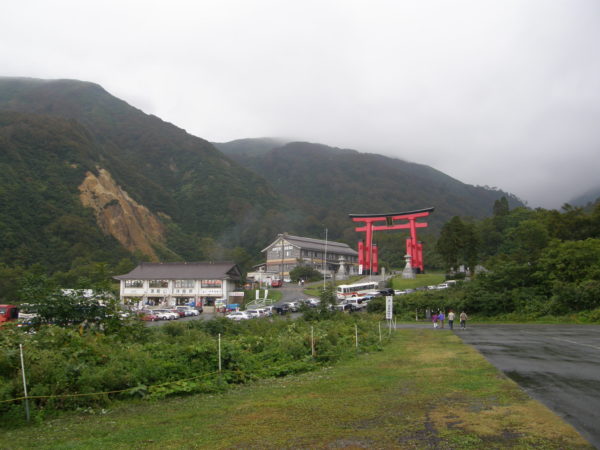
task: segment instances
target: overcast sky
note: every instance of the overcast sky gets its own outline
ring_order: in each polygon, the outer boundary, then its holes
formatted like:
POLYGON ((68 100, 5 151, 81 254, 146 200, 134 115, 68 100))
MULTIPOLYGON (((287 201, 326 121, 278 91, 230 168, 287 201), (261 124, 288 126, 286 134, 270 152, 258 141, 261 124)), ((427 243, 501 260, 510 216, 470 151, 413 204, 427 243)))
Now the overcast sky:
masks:
POLYGON ((600 184, 600 2, 596 0, 474 0, 464 1, 238 0, 176 1, 4 0, 0 16, 0 75, 76 79, 95 82, 130 104, 208 140, 221 142, 248 137, 274 136, 384 154, 432 166, 464 182, 498 187, 524 198, 530 206, 559 207, 574 196, 600 184))

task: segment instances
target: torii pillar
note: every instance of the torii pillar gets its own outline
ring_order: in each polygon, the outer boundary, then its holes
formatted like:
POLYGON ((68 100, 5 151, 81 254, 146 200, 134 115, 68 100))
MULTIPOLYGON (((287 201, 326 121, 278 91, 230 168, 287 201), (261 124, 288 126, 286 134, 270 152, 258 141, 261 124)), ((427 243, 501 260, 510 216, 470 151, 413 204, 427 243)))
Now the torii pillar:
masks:
POLYGON ((377 248, 373 243, 373 232, 376 231, 406 229, 410 230, 410 237, 406 241, 406 252, 411 258, 411 265, 422 273, 424 272, 422 245, 417 239, 417 228, 423 228, 429 225, 425 222, 417 222, 417 219, 426 217, 435 209, 433 207, 424 209, 397 213, 377 214, 349 214, 354 222, 363 222, 364 225, 356 228, 355 231, 360 232, 365 232, 365 239, 358 242, 359 264, 363 269, 363 273, 378 273, 378 255, 377 248), (408 221, 408 223, 394 223, 401 220, 408 221), (385 225, 376 225, 377 222, 385 222, 385 225))

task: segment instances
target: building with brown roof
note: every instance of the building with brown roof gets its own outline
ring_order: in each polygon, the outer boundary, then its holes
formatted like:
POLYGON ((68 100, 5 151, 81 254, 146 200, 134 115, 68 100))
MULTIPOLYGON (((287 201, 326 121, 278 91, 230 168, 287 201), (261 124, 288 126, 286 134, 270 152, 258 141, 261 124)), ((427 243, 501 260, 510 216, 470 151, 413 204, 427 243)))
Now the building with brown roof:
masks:
POLYGON ((331 277, 335 275, 342 277, 357 274, 358 266, 358 253, 345 243, 295 236, 284 233, 278 235, 274 242, 261 251, 266 253, 266 272, 277 273, 286 278, 291 270, 299 265, 307 265, 331 277))
POLYGON ((178 262, 174 263, 142 263, 127 274, 113 277, 120 281, 120 299, 123 304, 139 308, 147 306, 162 306, 171 307, 179 305, 205 306, 211 309, 214 305, 216 300, 228 300, 242 280, 242 274, 240 268, 233 262, 178 262))

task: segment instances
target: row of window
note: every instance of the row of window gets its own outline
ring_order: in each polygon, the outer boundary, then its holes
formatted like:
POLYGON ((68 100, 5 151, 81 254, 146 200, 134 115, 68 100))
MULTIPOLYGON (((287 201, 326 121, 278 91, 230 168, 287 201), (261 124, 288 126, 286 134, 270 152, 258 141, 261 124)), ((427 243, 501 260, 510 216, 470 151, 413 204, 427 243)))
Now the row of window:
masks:
MULTIPOLYGON (((174 288, 194 288, 196 284, 196 280, 174 280, 174 288)), ((200 280, 201 288, 222 288, 222 280, 200 280)), ((148 280, 148 288, 169 288, 169 280, 148 280)), ((125 288, 144 288, 144 280, 125 280, 125 288)))

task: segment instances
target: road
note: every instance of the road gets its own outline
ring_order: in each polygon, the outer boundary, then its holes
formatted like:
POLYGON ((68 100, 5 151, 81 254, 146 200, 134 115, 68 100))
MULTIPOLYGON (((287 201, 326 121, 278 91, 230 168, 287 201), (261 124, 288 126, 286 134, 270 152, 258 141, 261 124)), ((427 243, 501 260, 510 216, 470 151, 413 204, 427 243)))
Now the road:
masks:
POLYGON ((520 385, 529 395, 543 403, 576 428, 595 448, 600 448, 600 326, 594 325, 476 325, 471 327, 469 323, 466 331, 455 330, 456 334, 479 351, 495 366, 520 385))

